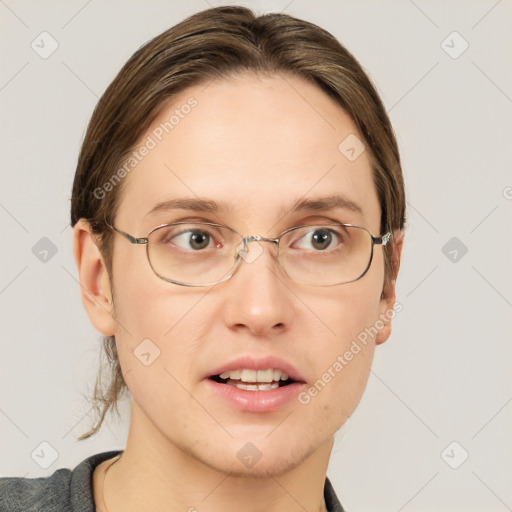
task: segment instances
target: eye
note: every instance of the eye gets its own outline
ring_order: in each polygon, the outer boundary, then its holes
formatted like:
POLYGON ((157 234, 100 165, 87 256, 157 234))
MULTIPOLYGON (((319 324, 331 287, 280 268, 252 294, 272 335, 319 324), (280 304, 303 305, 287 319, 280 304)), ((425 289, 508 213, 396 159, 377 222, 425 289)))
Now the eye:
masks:
POLYGON ((330 248, 333 249, 338 241, 338 245, 343 242, 343 237, 337 232, 332 229, 321 227, 316 227, 313 229, 306 229, 298 230, 302 237, 293 245, 297 245, 299 249, 302 249, 318 251, 323 251, 330 248))
POLYGON ((177 235, 172 236, 171 241, 176 245, 185 249, 201 250, 207 248, 213 240, 212 235, 208 232, 204 230, 200 229, 188 229, 190 230, 183 231, 177 235))

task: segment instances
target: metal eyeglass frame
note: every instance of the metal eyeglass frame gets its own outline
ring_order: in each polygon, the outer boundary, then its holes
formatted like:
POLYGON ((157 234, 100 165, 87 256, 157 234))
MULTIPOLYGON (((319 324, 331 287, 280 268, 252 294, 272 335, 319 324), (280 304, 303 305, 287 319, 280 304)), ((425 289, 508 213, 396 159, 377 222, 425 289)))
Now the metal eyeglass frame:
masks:
POLYGON ((347 281, 326 285, 320 285, 298 282, 291 278, 286 271, 280 264, 278 254, 276 260, 279 266, 292 281, 302 284, 307 284, 313 286, 334 286, 351 283, 360 279, 367 273, 373 260, 373 249, 375 245, 379 245, 386 246, 392 238, 392 231, 387 231, 383 236, 375 237, 367 228, 360 226, 351 224, 343 223, 300 225, 289 228, 279 234, 277 238, 268 238, 260 236, 243 236, 232 228, 221 224, 196 221, 192 222, 184 221, 163 224, 151 229, 146 237, 135 237, 119 229, 112 225, 105 219, 105 223, 108 227, 121 235, 135 245, 146 245, 146 255, 149 263, 156 276, 165 281, 184 286, 197 287, 212 286, 227 281, 236 273, 240 266, 242 260, 241 253, 246 250, 247 246, 250 242, 257 241, 269 242, 278 245, 282 236, 291 231, 305 227, 309 227, 334 225, 358 228, 363 230, 370 236, 371 242, 371 249, 369 261, 365 269, 357 278, 347 281), (226 228, 240 237, 243 244, 243 250, 238 252, 236 256, 237 261, 229 274, 220 280, 212 283, 202 284, 193 284, 174 280, 164 277, 157 272, 153 266, 149 254, 149 246, 148 241, 151 234, 156 230, 173 225, 179 225, 181 224, 199 224, 214 227, 226 228))

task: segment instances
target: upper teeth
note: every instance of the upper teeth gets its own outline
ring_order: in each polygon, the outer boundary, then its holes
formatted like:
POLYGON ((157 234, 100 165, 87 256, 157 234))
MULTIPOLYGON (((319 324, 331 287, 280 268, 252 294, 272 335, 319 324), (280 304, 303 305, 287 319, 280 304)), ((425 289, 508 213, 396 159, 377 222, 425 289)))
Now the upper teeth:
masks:
POLYGON ((220 374, 220 379, 227 379, 240 380, 243 382, 269 382, 282 380, 285 381, 290 377, 287 374, 279 370, 271 369, 264 370, 240 369, 239 370, 229 371, 220 374))

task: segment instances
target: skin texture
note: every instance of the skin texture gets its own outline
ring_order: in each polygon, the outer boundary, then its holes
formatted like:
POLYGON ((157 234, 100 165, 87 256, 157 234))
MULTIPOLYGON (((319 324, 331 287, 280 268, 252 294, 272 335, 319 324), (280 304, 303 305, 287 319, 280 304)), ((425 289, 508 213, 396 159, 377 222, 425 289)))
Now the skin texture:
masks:
MULTIPOLYGON (((380 300, 384 277, 383 247, 375 246, 373 262, 366 276, 355 282, 329 288, 296 284, 287 278, 278 267, 269 244, 262 244, 264 251, 251 263, 244 263, 231 280, 213 287, 188 288, 165 282, 154 274, 147 261, 145 247, 132 245, 120 235, 115 236, 113 259, 114 304, 104 261, 86 222, 81 219, 74 229, 75 252, 85 308, 93 325, 104 335, 115 335, 123 373, 132 396, 129 439, 123 456, 109 471, 103 489, 104 463, 97 469, 94 480, 95 499, 99 509, 110 512, 189 510, 213 511, 239 508, 246 511, 323 510, 323 487, 334 435, 356 408, 367 382, 375 347, 389 338, 390 322, 306 406, 294 400, 271 414, 237 411, 212 392, 204 378, 213 369, 241 355, 274 355, 291 363, 302 375, 308 388, 346 351, 357 335, 394 306, 394 282, 388 300, 380 300), (134 349, 148 337, 160 348, 161 354, 150 366, 144 366, 133 354, 134 349), (252 468, 247 468, 236 455, 247 442, 253 443, 263 456, 252 468)), ((378 237, 380 209, 367 152, 351 163, 337 148, 346 135, 359 133, 346 111, 317 87, 296 77, 278 75, 271 77, 246 74, 189 88, 173 99, 141 140, 192 96, 199 102, 127 176, 115 226, 137 237, 144 237, 154 226, 187 218, 223 223, 246 235, 276 236, 285 229, 306 222, 340 221, 364 226, 378 237), (229 202, 233 211, 219 213, 174 211, 145 216, 158 202, 178 197, 197 197, 229 202), (362 206, 364 214, 344 209, 325 212, 288 213, 290 205, 299 198, 327 196, 338 192, 362 206)))

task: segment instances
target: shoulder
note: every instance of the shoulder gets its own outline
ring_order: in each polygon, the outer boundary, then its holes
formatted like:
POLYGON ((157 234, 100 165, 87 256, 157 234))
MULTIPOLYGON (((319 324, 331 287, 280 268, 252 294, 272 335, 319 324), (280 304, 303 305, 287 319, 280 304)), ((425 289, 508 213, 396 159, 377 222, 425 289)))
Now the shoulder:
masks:
POLYGON ((118 450, 94 455, 84 460, 74 469, 58 469, 51 475, 47 477, 37 478, 10 477, 0 478, 0 512, 94 512, 94 506, 92 480, 94 469, 102 462, 120 453, 118 450))
POLYGON ((68 469, 59 469, 53 473, 50 477, 40 478, 30 478, 12 477, 0 479, 0 510, 3 512, 25 512, 48 511, 52 510, 56 511, 61 510, 69 504, 69 491, 71 476, 72 472, 68 469))

